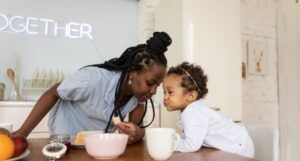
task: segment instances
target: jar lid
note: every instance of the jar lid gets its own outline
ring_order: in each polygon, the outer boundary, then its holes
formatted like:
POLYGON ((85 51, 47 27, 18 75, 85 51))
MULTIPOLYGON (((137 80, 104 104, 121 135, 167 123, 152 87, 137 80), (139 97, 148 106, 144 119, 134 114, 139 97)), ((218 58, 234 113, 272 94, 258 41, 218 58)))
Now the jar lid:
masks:
POLYGON ((43 150, 42 151, 44 155, 50 158, 54 158, 58 159, 65 155, 65 154, 67 150, 67 149, 66 145, 65 145, 61 143, 51 143, 47 145, 43 148, 43 150))

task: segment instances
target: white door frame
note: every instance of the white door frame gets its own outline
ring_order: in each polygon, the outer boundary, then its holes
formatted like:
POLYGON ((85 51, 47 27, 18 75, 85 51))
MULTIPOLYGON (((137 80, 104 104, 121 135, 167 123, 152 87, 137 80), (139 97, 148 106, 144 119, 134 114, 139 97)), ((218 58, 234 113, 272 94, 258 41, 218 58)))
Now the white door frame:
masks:
POLYGON ((285 9, 284 4, 284 0, 278 0, 277 24, 277 41, 278 49, 277 47, 278 57, 278 92, 279 98, 278 96, 279 102, 279 117, 280 147, 280 160, 282 161, 286 161, 287 159, 287 136, 288 136, 287 132, 289 127, 288 126, 288 108, 288 98, 287 91, 288 93, 287 84, 287 73, 284 72, 287 71, 287 61, 285 55, 284 56, 285 51, 284 38, 285 38, 284 27, 284 15, 285 9))
MULTIPOLYGON (((295 54, 298 55, 292 47, 292 51, 288 46, 296 42, 291 42, 289 37, 293 31, 288 30, 291 28, 296 26, 288 26, 291 25, 289 21, 291 14, 289 10, 291 6, 298 7, 292 5, 300 5, 293 1, 289 0, 278 0, 278 12, 277 21, 278 31, 277 35, 278 51, 278 83, 279 87, 278 91, 279 97, 279 118, 280 140, 280 161, 286 161, 297 158, 299 155, 293 147, 300 144, 294 141, 299 141, 299 139, 295 140, 295 134, 294 134, 296 126, 295 123, 295 108, 297 109, 295 99, 299 94, 293 92, 296 90, 291 88, 299 88, 299 86, 295 85, 295 81, 300 78, 297 72, 295 76, 294 68, 298 67, 291 68, 290 62, 289 64, 290 59, 295 59, 295 54), (296 80, 290 80, 295 78, 296 80)), ((299 24, 298 20, 295 24, 299 24)), ((298 34, 298 32, 294 34, 298 34)), ((296 39, 296 41, 300 39, 296 39)))

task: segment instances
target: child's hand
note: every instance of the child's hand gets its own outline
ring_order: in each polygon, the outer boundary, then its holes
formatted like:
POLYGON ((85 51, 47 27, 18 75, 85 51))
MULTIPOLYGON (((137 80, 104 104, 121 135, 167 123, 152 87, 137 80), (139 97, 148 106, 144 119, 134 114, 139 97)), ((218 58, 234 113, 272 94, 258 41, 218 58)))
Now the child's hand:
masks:
POLYGON ((144 134, 144 130, 140 128, 140 127, 135 124, 131 122, 120 122, 117 126, 120 133, 123 133, 128 135, 129 137, 128 144, 131 144, 141 140, 143 138, 144 134))

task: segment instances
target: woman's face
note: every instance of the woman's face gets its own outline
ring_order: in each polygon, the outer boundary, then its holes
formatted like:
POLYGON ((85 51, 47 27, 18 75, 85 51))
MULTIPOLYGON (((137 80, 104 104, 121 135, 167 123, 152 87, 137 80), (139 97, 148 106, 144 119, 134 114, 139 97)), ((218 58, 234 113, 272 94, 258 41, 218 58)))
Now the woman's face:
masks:
POLYGON ((166 67, 163 65, 154 63, 151 67, 146 67, 141 71, 137 72, 135 71, 131 72, 130 77, 132 81, 132 83, 131 88, 134 95, 138 100, 138 101, 143 102, 152 97, 156 92, 158 86, 159 86, 163 79, 166 73, 166 67))

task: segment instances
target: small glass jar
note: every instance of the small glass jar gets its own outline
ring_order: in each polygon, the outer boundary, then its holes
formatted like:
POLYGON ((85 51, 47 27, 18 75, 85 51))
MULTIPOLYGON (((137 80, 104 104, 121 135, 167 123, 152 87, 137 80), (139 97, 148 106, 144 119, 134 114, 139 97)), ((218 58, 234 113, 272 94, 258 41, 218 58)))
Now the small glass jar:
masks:
POLYGON ((71 147, 70 135, 66 134, 54 134, 50 136, 49 143, 52 143, 57 142, 62 143, 66 145, 67 149, 66 153, 68 153, 70 151, 71 147))
POLYGON ((4 100, 5 88, 5 84, 4 83, 0 83, 0 101, 3 101, 4 100))

